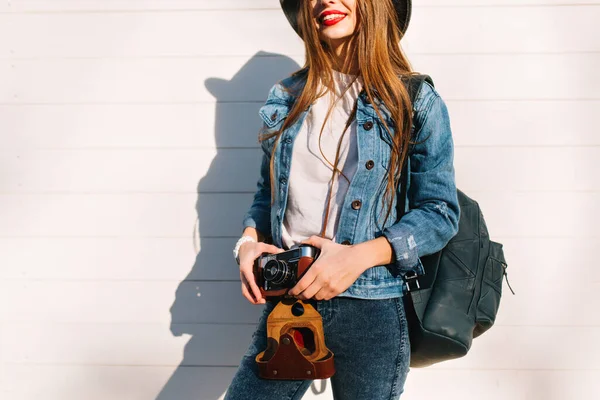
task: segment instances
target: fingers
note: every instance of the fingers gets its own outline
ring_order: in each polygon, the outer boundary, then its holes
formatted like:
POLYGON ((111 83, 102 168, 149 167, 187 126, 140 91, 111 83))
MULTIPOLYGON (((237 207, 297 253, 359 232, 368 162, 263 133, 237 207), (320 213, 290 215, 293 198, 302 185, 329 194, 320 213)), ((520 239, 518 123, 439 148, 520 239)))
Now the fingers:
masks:
POLYGON ((318 292, 313 295, 314 299, 319 300, 329 300, 334 297, 335 297, 331 291, 331 290, 325 288, 321 288, 318 292))
MULTIPOLYGON (((322 290, 322 288, 318 285, 316 281, 315 281, 297 296, 299 299, 306 300, 313 298, 313 296, 322 290)), ((317 300, 321 300, 319 299, 317 298, 317 300)))
POLYGON ((329 293, 329 289, 324 287, 320 287, 319 285, 313 284, 302 293, 301 296, 306 297, 302 299, 309 299, 313 298, 316 300, 324 300, 324 297, 329 293))
POLYGON ((261 243, 261 250, 264 252, 268 252, 274 254, 280 253, 284 251, 283 249, 279 248, 276 246, 264 243, 261 243))
POLYGON ((313 265, 304 275, 298 283, 287 293, 292 296, 304 295, 304 291, 315 281, 317 275, 316 271, 319 270, 313 265))
POLYGON ((269 253, 276 254, 284 251, 284 250, 273 245, 262 242, 247 242, 242 244, 239 250, 240 267, 250 264, 262 254, 265 253, 269 253))
POLYGON ((241 277, 242 279, 242 283, 245 284, 246 289, 253 298, 251 301, 254 304, 260 304, 265 302, 265 300, 262 296, 254 278, 254 274, 251 272, 242 271, 241 277))
POLYGON ((241 245, 239 254, 240 260, 240 276, 242 283, 242 294, 253 304, 262 304, 266 303, 266 299, 263 298, 256 283, 253 271, 253 263, 262 253, 279 253, 285 250, 272 245, 261 242, 247 242, 241 245))
POLYGON ((320 249, 321 249, 324 243, 328 241, 328 240, 319 236, 314 235, 304 240, 300 243, 304 244, 308 244, 316 247, 320 249))
POLYGON ((316 300, 329 300, 342 291, 333 286, 327 281, 323 281, 317 277, 308 287, 299 293, 296 297, 303 300, 306 300, 314 298, 316 300))
POLYGON ((247 286, 248 285, 243 284, 241 285, 242 289, 242 293, 245 298, 251 303, 256 305, 259 304, 265 304, 266 300, 263 298, 261 298, 257 301, 252 295, 247 286))
POLYGON ((246 285, 243 281, 241 285, 241 290, 243 295, 247 300, 253 304, 256 304, 254 299, 253 298, 250 294, 246 285))

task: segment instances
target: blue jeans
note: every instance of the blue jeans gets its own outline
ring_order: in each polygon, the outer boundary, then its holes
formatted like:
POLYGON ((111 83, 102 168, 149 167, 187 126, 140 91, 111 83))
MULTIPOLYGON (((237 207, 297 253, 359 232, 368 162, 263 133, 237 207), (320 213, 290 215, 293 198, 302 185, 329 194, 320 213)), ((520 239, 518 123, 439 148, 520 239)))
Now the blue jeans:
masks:
MULTIPOLYGON (((337 297, 327 301, 314 301, 315 308, 322 315, 326 346, 334 353, 335 374, 330 379, 335 400, 375 400, 398 399, 403 391, 404 384, 409 371, 410 347, 405 311, 401 298, 370 300, 345 297, 337 297)), ((296 381, 292 380, 269 380, 259 378, 255 356, 266 348, 266 321, 275 304, 268 301, 247 351, 243 357, 226 395, 224 400, 293 400, 300 399, 310 386, 313 380, 296 381)))

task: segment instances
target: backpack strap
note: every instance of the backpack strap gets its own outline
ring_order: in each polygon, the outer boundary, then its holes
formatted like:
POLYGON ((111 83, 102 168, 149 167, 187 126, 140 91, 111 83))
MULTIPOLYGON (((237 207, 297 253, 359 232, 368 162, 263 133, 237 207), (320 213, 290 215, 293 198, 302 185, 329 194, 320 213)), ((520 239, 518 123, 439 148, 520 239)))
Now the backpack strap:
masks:
POLYGON ((430 85, 434 86, 433 80, 429 75, 423 74, 413 74, 415 75, 403 76, 402 79, 403 83, 405 84, 409 93, 410 98, 413 103, 415 102, 421 87, 424 81, 427 81, 430 85))
MULTIPOLYGON (((413 107, 424 81, 427 81, 430 85, 434 86, 433 80, 429 75, 423 74, 414 74, 416 75, 411 75, 402 79, 408 90, 413 107)), ((401 172, 400 187, 401 189, 400 198, 397 204, 397 222, 404 215, 406 206, 405 202, 407 189, 408 160, 409 156, 407 156, 401 172)))

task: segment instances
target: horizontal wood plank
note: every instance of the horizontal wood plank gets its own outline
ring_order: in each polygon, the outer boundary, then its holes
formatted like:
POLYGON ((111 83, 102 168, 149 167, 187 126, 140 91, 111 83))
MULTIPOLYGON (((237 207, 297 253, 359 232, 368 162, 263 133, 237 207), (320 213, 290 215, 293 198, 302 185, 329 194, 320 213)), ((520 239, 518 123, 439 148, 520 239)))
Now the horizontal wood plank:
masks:
MULTIPOLYGON (((126 322, 176 324, 180 325, 187 324, 251 323, 256 320, 258 309, 241 297, 240 282, 181 281, 67 281, 7 280, 0 283, 3 292, 0 297, 5 300, 0 313, 0 320, 7 323, 40 321, 51 322, 111 323, 126 322)), ((570 287, 559 281, 545 282, 537 284, 527 280, 527 274, 520 276, 522 268, 531 268, 538 275, 544 273, 543 265, 520 265, 510 260, 510 280, 517 294, 513 296, 503 282, 503 295, 496 325, 507 327, 567 327, 571 326, 600 327, 600 316, 594 312, 595 294, 600 288, 600 281, 589 280, 576 287, 570 287)), ((580 269, 574 266, 570 274, 580 276, 580 269)))
MULTIPOLYGON (((290 26, 279 7, 271 9, 244 7, 238 9, 212 10, 183 10, 179 12, 123 13, 54 13, 0 14, 0 39, 0 55, 11 58, 46 57, 127 57, 160 56, 210 56, 253 55, 261 50, 290 55, 304 55, 304 44, 290 26), (237 21, 232 25, 223 23, 231 20, 237 21), (215 36, 208 36, 206 32, 214 32, 215 36)), ((433 7, 415 8, 410 25, 403 43, 409 54, 502 53, 527 53, 600 52, 600 43, 587 33, 593 31, 600 16, 600 7, 508 7, 503 5, 499 7, 433 7), (457 19, 470 22, 456 24, 457 19), (557 31, 557 24, 563 28, 557 31)))
MULTIPOLYGON (((9 64, 0 62, 0 103, 21 104, 39 103, 50 104, 81 103, 179 103, 244 101, 261 102, 275 82, 298 69, 303 59, 264 54, 249 59, 245 57, 122 59, 68 59, 14 60, 9 64)), ((445 100, 510 100, 514 101, 533 100, 599 100, 600 80, 593 78, 600 67, 600 53, 580 53, 576 54, 454 55, 414 55, 413 62, 416 70, 430 74, 436 80, 436 88, 445 100), (469 80, 456 79, 457 76, 469 76, 469 80)))
POLYGON ((0 238, 0 265, 6 265, 11 267, 0 269, 0 279, 14 280, 117 281, 167 281, 176 282, 181 280, 198 281, 239 281, 239 269, 233 258, 232 251, 237 238, 135 238, 91 238, 81 237, 59 238, 46 238, 0 238))
MULTIPOLYGON (((43 0, 15 0, 6 4, 2 3, 0 10, 8 10, 16 13, 25 12, 45 12, 90 11, 97 12, 104 11, 108 12, 113 11, 133 10, 140 11, 161 11, 166 12, 172 10, 203 10, 207 11, 229 9, 235 10, 244 9, 256 9, 269 8, 273 9, 279 6, 276 0, 158 0, 54 0, 50 2, 43 0)), ((528 0, 531 1, 555 1, 553 0, 528 0)))
MULTIPOLYGON (((18 238, 0 238, 0 264, 11 267, 0 269, 0 279, 24 281, 162 281, 177 282, 182 280, 193 281, 239 281, 239 271, 233 260, 231 252, 237 238, 201 238, 198 251, 190 238, 122 238, 72 237, 68 238, 54 237, 22 237, 18 238)), ((587 282, 600 282, 600 270, 587 261, 596 253, 597 238, 515 238, 493 235, 492 239, 502 243, 508 266, 509 281, 517 293, 522 288, 529 288, 534 282, 540 286, 535 290, 558 289, 566 276, 585 276, 587 282)), ((505 294, 510 293, 505 285, 505 294)))
POLYGON ((94 323, 82 324, 53 324, 35 323, 10 325, 3 329, 2 336, 6 346, 1 357, 3 362, 18 363, 73 365, 93 365, 184 366, 188 367, 209 366, 233 367, 237 366, 248 347, 258 319, 251 324, 177 324, 170 326, 159 324, 98 324, 94 323), (10 343, 27 343, 27 346, 10 347, 10 343))
MULTIPOLYGON (((235 372, 235 367, 200 367, 188 366, 175 369, 171 366, 111 366, 95 365, 89 366, 10 364, 6 371, 3 390, 11 400, 28 400, 42 397, 47 400, 63 400, 70 397, 77 398, 84 396, 89 400, 102 400, 109 398, 116 400, 139 400, 153 398, 160 400, 180 399, 191 400, 222 400, 223 395, 235 372), (37 384, 30 384, 33 378, 37 384)), ((410 369, 403 396, 408 397, 434 398, 442 396, 449 400, 472 400, 482 398, 493 400, 529 400, 533 399, 558 400, 580 398, 595 398, 600 396, 597 371, 573 370, 479 370, 441 370, 429 368, 425 369, 410 369), (471 384, 464 385, 465 380, 471 384)), ((323 394, 316 396, 310 388, 302 399, 332 400, 331 383, 327 381, 315 381, 315 391, 326 390, 323 394)))
MULTIPOLYGON (((173 149, 251 147, 258 147, 258 131, 262 121, 257 112, 262 103, 219 103, 128 105, 113 104, 95 105, 0 105, 0 118, 5 129, 12 133, 4 138, 3 150, 59 149, 113 149, 117 148, 138 149, 173 149), (48 127, 52 127, 52 135, 48 135, 48 127)), ((452 127, 456 147, 468 146, 600 146, 600 135, 590 134, 595 122, 595 116, 600 110, 600 101, 487 101, 483 102, 447 100, 452 127)))
MULTIPOLYGON (((6 176, 0 184, 0 193, 165 193, 255 192, 260 172, 260 161, 264 152, 258 148, 247 149, 191 150, 128 149, 124 150, 101 149, 69 150, 34 150, 0 151, 0 164, 3 168, 14 172, 6 176)), ((465 191, 579 191, 600 190, 600 165, 597 161, 600 157, 600 146, 592 147, 457 147, 454 158, 457 185, 465 191)))
POLYGON ((205 324, 255 323, 262 307, 250 304, 241 294, 239 282, 153 282, 143 281, 99 282, 50 282, 36 281, 18 282, 5 281, 0 283, 3 292, 0 296, 5 302, 0 309, 0 322, 23 322, 44 321, 48 322, 117 323, 162 323, 167 329, 170 323, 182 325, 198 323, 205 324))
POLYGON ((572 371, 561 369, 559 360, 555 360, 551 365, 541 370, 526 370, 522 369, 512 370, 442 370, 430 368, 422 369, 411 369, 405 385, 405 395, 409 398, 419 398, 430 399, 442 397, 446 399, 459 400, 459 399, 472 400, 484 398, 489 399, 533 400, 544 399, 558 400, 568 398, 594 398, 600 396, 600 384, 598 384, 598 372, 594 370, 580 370, 572 371))
MULTIPOLYGON (((4 324, 3 335, 10 344, 18 340, 31 345, 8 349, 2 356, 4 361, 16 363, 96 365, 183 366, 236 366, 247 349, 253 330, 253 326, 226 325, 196 325, 187 327, 183 332, 192 336, 173 338, 167 327, 158 325, 116 324, 4 324), (183 350, 183 359, 179 354, 183 350)), ((497 326, 475 340, 467 356, 430 367, 439 370, 473 370, 480 369, 537 370, 555 369, 568 370, 585 368, 599 370, 600 345, 593 341, 600 331, 600 327, 507 327, 497 326), (556 346, 552 344, 563 339, 567 333, 571 339, 570 346, 556 346)))
MULTIPOLYGON (((28 289, 22 296, 18 293, 13 294, 25 302, 33 288, 53 298, 53 293, 70 293, 74 298, 87 296, 77 288, 92 288, 91 292, 124 290, 130 282, 132 290, 141 291, 133 297, 142 299, 152 295, 145 293, 144 282, 148 283, 149 291, 157 287, 169 294, 178 286, 183 296, 177 301, 191 309, 196 307, 196 287, 203 294, 206 287, 210 294, 213 287, 224 288, 222 296, 239 297, 239 273, 230 253, 235 239, 202 238, 200 251, 194 261, 190 240, 177 239, 17 238, 0 240, 0 263, 11 267, 2 270, 0 276, 8 288, 14 285, 28 289)), ((508 279, 517 296, 512 296, 507 284, 503 282, 503 297, 496 324, 515 326, 600 326, 600 317, 593 310, 595 292, 600 281, 600 271, 587 261, 596 253, 597 239, 531 238, 492 238, 503 244, 508 267, 508 279), (565 284, 565 277, 571 276, 585 277, 583 286, 565 284)), ((211 322, 211 316, 186 315, 182 322, 211 322)), ((244 309, 239 302, 227 322, 232 324, 244 309)), ((73 301, 70 296, 53 304, 59 310, 68 306, 60 304, 73 301)), ((141 316, 141 321, 152 320, 152 314, 141 316)), ((90 304, 90 308, 97 309, 98 304, 90 304)), ((44 302, 36 302, 32 306, 37 307, 44 302)), ((68 318, 68 313, 61 317, 68 318)))
POLYGON ((163 400, 179 399, 184 400, 211 400, 222 399, 225 392, 234 375, 236 367, 193 367, 153 366, 61 365, 9 364, 4 375, 3 392, 10 400, 29 400, 41 398, 48 400, 63 400, 73 398, 84 398, 88 400, 146 400, 150 399, 163 400))
MULTIPOLYGON (((247 9, 280 9, 277 0, 183 0, 54 0, 50 2, 43 0, 14 0, 6 3, 0 3, 0 11, 17 13, 26 12, 85 12, 140 11, 200 10, 247 9)), ((598 0, 506 0, 500 3, 496 0, 423 0, 413 6, 414 9, 434 7, 496 7, 500 5, 511 6, 582 6, 599 4, 598 0)))
POLYGON ((592 116, 600 111, 600 102, 594 101, 530 101, 459 101, 445 100, 449 113, 455 146, 596 146, 600 144, 600 135, 593 135, 594 124, 591 120, 592 116))
MULTIPOLYGON (((230 9, 234 10, 245 9, 280 9, 277 0, 193 0, 56 0, 50 2, 43 0, 18 0, 13 2, 0 3, 0 11, 17 13, 28 12, 91 12, 136 11, 159 11, 184 10, 219 10, 230 9)), ((501 3, 496 0, 423 0, 412 6, 416 9, 434 7, 496 7, 500 5, 511 6, 583 6, 599 4, 597 0, 506 0, 501 3)))
MULTIPOLYGON (((3 122, 3 126, 13 134, 6 135, 4 149, 15 148, 23 149, 36 148, 152 148, 160 149, 173 148, 201 148, 258 147, 258 133, 262 122, 257 111, 262 104, 257 103, 211 103, 182 104, 130 105, 109 104, 103 105, 0 105, 0 118, 3 122), (47 134, 48 127, 52 127, 52 135, 47 134)), ((575 111, 581 107, 581 103, 572 103, 571 108, 575 111)))
MULTIPOLYGON (((243 217, 252 203, 253 193, 237 194, 153 194, 131 193, 127 194, 46 194, 0 195, 0 208, 12 211, 4 215, 4 223, 0 225, 0 237, 46 237, 73 236, 96 237, 164 237, 193 238, 196 220, 200 219, 198 229, 201 237, 237 237, 241 234, 243 217)), ((512 237, 554 237, 599 238, 600 214, 592 212, 600 201, 600 192, 577 192, 555 191, 533 192, 527 191, 489 192, 471 191, 464 192, 479 202, 492 235, 512 237)))

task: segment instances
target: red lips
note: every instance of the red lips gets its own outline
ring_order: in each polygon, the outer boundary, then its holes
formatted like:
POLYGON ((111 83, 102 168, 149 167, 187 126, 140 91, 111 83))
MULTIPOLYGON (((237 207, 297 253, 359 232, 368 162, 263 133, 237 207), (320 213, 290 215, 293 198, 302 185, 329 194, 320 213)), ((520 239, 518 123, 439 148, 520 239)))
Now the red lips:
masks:
POLYGON ((345 18, 346 14, 340 11, 336 10, 326 10, 319 15, 319 19, 323 25, 328 26, 334 25, 340 21, 345 18), (332 14, 340 14, 340 16, 332 19, 324 20, 324 17, 332 14))

